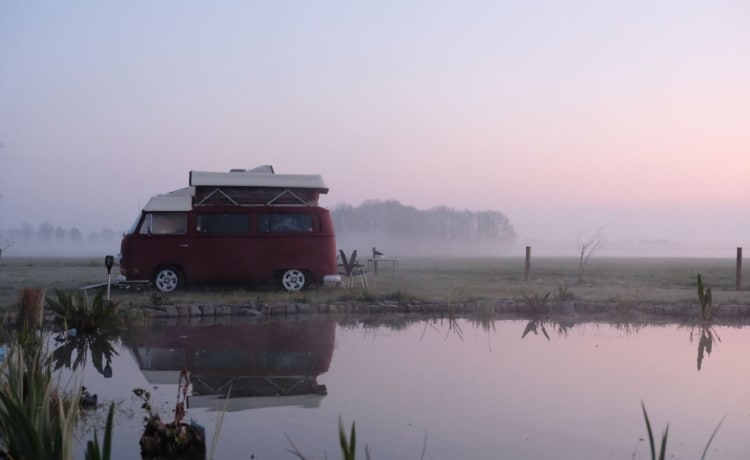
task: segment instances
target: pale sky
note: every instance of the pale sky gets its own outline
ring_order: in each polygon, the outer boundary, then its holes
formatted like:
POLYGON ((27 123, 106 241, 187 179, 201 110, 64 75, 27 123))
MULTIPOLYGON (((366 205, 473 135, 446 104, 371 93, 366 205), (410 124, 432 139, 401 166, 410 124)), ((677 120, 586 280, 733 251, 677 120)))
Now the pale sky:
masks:
POLYGON ((323 205, 359 204, 366 199, 393 199, 423 209, 438 205, 506 213, 522 239, 574 240, 605 225, 608 239, 666 239, 729 249, 750 244, 750 8, 749 1, 383 1, 375 2, 285 1, 33 2, 5 0, 0 5, 0 229, 47 221, 64 227, 125 229, 150 196, 187 186, 189 170, 223 171, 272 163, 278 173, 322 174, 331 190, 323 205))

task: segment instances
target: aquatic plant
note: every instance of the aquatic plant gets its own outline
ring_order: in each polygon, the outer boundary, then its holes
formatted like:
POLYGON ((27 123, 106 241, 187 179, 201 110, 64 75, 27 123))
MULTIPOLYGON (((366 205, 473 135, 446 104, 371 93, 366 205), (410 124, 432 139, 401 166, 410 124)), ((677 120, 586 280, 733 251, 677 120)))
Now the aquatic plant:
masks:
POLYGON ((176 460, 205 459, 206 450, 205 441, 205 429, 199 424, 194 421, 187 423, 183 421, 185 414, 184 404, 190 382, 190 372, 183 368, 178 385, 178 393, 173 422, 164 423, 157 412, 153 410, 150 400, 150 392, 139 388, 132 390, 143 402, 141 407, 148 412, 144 418, 145 424, 144 431, 140 439, 141 455, 144 459, 176 460))
POLYGON ((548 311, 546 304, 551 292, 547 292, 544 296, 540 296, 537 292, 530 296, 523 292, 523 298, 526 304, 534 314, 548 311))
POLYGON ((568 288, 567 284, 562 283, 557 286, 554 294, 554 298, 559 301, 565 301, 574 300, 575 296, 568 288))
POLYGON ((656 456, 655 446, 653 434, 650 422, 645 406, 643 402, 641 402, 644 417, 647 429, 650 450, 651 460, 664 460, 666 457, 666 451, 669 427, 668 423, 664 432, 663 432, 659 450, 659 457, 656 456))
POLYGON ((99 445, 98 436, 95 430, 94 435, 94 440, 88 441, 85 453, 85 460, 110 460, 111 456, 112 437, 113 429, 114 403, 111 403, 109 409, 107 418, 102 446, 99 445))
POLYGON ((697 285, 698 297, 700 305, 701 311, 701 315, 704 322, 712 321, 714 307, 712 303, 712 292, 710 287, 704 287, 700 273, 697 276, 697 285))
MULTIPOLYGON (((664 460, 666 457, 666 452, 669 427, 668 423, 667 425, 661 439, 658 457, 656 454, 656 447, 650 422, 644 403, 641 402, 642 409, 647 429, 651 459, 654 460, 664 460)), ((723 422, 723 416, 710 436, 703 450, 701 460, 705 460, 709 448, 723 422)))
POLYGON ((356 434, 355 423, 353 420, 351 427, 350 435, 348 441, 341 417, 339 415, 338 424, 340 445, 342 453, 342 458, 345 460, 354 460, 356 453, 356 434))
POLYGON ((90 303, 87 291, 84 290, 76 294, 71 294, 56 290, 57 299, 47 299, 48 307, 67 328, 75 329, 80 333, 92 333, 104 330, 112 331, 122 329, 122 322, 119 316, 119 303, 104 299, 105 290, 99 290, 90 303))
POLYGON ((69 397, 64 397, 53 382, 49 368, 44 365, 40 349, 32 356, 26 355, 20 346, 12 346, 0 369, 0 431, 3 435, 4 446, 8 457, 17 460, 35 460, 39 459, 66 460, 73 458, 73 428, 79 412, 78 404, 79 392, 69 397))
MULTIPOLYGON (((348 437, 347 436, 344 425, 340 415, 338 421, 339 442, 343 460, 355 460, 356 454, 356 431, 355 422, 352 422, 350 433, 348 437)), ((291 447, 288 451, 299 459, 302 460, 307 460, 307 458, 294 443, 287 433, 285 435, 291 447)), ((364 451, 366 460, 371 460, 369 448, 366 444, 365 446, 364 451)), ((423 451, 421 459, 424 457, 424 447, 423 451)), ((425 446, 426 444, 426 436, 425 438, 425 446)))

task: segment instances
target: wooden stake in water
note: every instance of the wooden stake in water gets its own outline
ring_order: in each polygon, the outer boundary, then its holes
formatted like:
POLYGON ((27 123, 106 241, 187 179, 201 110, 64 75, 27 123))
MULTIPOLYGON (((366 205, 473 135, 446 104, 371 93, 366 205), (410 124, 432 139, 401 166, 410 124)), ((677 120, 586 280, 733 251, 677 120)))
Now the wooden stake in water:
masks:
POLYGON ((110 301, 110 297, 111 275, 111 269, 114 263, 114 257, 111 255, 106 255, 105 258, 105 265, 107 269, 108 274, 107 293, 107 301, 110 301))

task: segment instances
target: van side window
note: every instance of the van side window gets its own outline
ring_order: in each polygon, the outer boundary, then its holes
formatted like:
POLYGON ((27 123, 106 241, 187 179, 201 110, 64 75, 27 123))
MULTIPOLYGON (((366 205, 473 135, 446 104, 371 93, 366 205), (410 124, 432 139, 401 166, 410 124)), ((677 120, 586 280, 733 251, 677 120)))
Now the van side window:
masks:
POLYGON ((183 213, 170 213, 168 214, 147 214, 141 226, 139 233, 142 234, 185 234, 187 229, 187 216, 183 213))
POLYGON ((220 233, 247 233, 250 228, 250 216, 247 214, 205 214, 197 216, 196 225, 196 231, 199 233, 213 234, 220 233))
POLYGON ((258 218, 258 231, 262 233, 301 232, 313 232, 313 224, 312 215, 305 213, 296 213, 294 214, 261 214, 258 218))

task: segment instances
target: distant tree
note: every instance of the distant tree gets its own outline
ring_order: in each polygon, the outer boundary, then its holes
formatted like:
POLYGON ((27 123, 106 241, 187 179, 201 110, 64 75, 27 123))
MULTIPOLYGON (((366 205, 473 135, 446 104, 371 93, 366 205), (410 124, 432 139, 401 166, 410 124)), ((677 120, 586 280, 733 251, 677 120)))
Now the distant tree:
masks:
POLYGON ((59 242, 60 242, 65 239, 66 233, 66 232, 62 227, 58 226, 55 229, 55 239, 59 242))
POLYGON ((580 252, 579 256, 578 275, 578 283, 584 283, 584 272, 590 257, 602 247, 604 239, 603 231, 604 227, 601 227, 584 242, 581 238, 581 233, 580 231, 577 240, 578 248, 580 252))
POLYGON ((33 227, 32 227, 30 223, 26 222, 23 222, 21 228, 16 230, 16 234, 21 238, 24 239, 29 240, 33 237, 34 233, 33 227))
POLYGON ((0 258, 2 255, 3 251, 4 251, 14 245, 14 241, 12 241, 6 240, 4 246, 0 248, 0 258))
POLYGON ((70 229, 69 233, 71 240, 75 242, 79 242, 83 239, 81 231, 77 228, 76 229, 75 227, 70 229))
POLYGON ((100 231, 100 238, 104 241, 112 241, 116 240, 117 236, 117 233, 113 230, 109 228, 106 228, 100 231))
POLYGON ((45 221, 41 223, 37 232, 37 237, 42 240, 47 241, 51 239, 54 235, 54 228, 51 223, 45 221))

